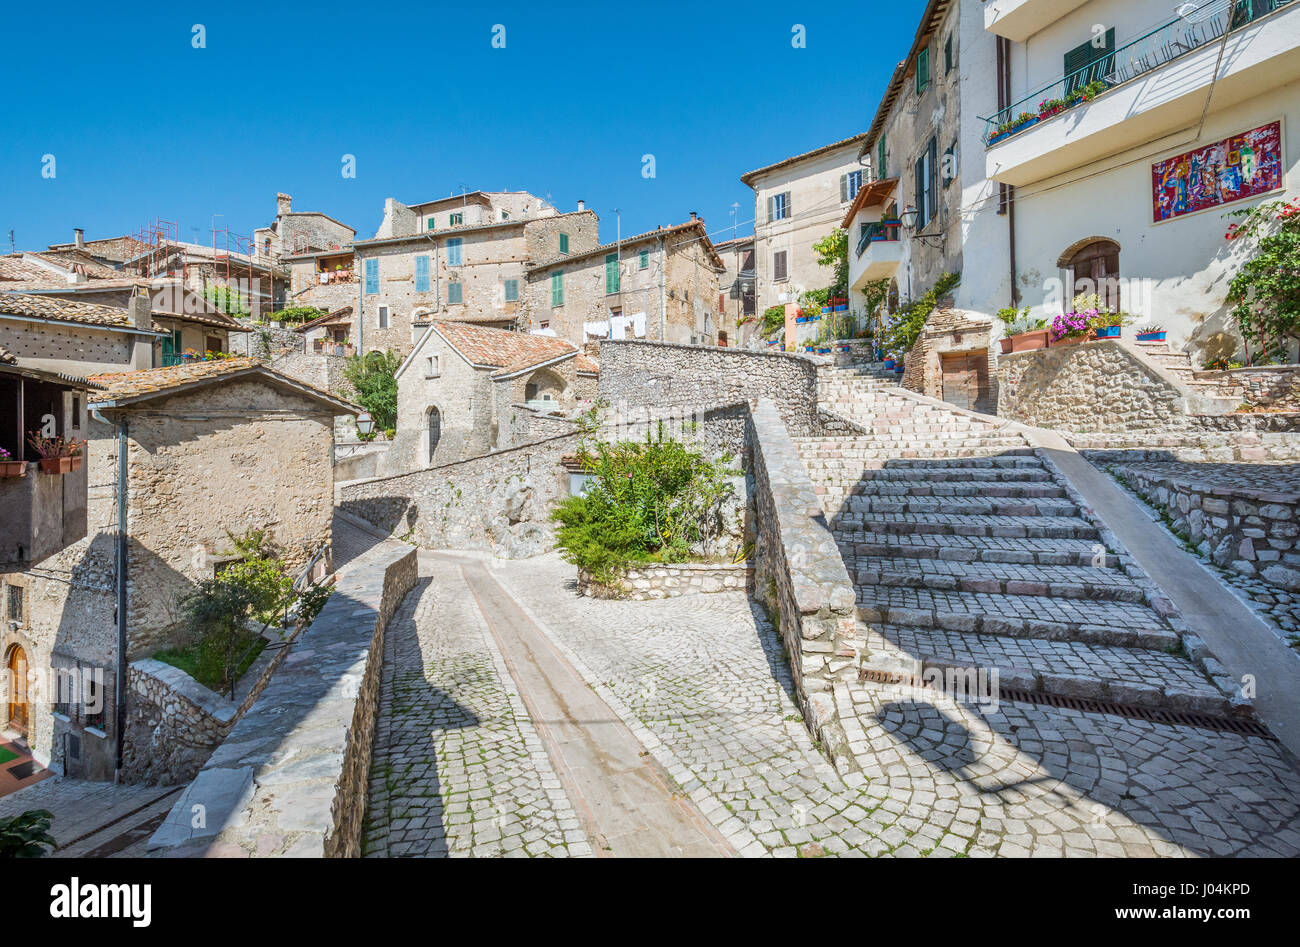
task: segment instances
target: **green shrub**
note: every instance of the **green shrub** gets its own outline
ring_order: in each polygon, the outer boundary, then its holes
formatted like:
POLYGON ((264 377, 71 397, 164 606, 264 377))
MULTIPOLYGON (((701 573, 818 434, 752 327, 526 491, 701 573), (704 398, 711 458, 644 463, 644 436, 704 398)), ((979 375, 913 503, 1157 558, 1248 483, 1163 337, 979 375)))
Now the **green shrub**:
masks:
POLYGON ((933 287, 922 296, 901 307, 884 331, 883 346, 886 350, 901 354, 906 353, 913 345, 923 329, 926 321, 938 305, 939 300, 960 282, 960 273, 946 273, 938 279, 933 287))
POLYGON ((357 400, 373 417, 376 430, 396 429, 397 420, 397 385, 395 374, 401 363, 400 357, 391 351, 372 351, 361 355, 348 356, 344 371, 345 377, 357 391, 357 400))
POLYGON ((29 810, 11 818, 0 818, 0 858, 35 858, 42 857, 57 844, 49 832, 54 816, 50 811, 42 810, 29 810))
POLYGON ((577 456, 585 472, 591 475, 584 495, 567 497, 551 514, 558 524, 557 543, 565 559, 586 571, 598 582, 616 585, 620 573, 633 561, 682 562, 698 551, 706 556, 723 531, 722 506, 735 493, 729 478, 739 473, 728 467, 729 457, 713 462, 660 433, 658 438, 639 442, 597 443, 593 451, 584 443, 577 456))
POLYGON ((292 307, 276 312, 270 313, 267 318, 273 321, 285 324, 301 324, 323 316, 326 312, 315 307, 303 306, 301 307, 292 307))

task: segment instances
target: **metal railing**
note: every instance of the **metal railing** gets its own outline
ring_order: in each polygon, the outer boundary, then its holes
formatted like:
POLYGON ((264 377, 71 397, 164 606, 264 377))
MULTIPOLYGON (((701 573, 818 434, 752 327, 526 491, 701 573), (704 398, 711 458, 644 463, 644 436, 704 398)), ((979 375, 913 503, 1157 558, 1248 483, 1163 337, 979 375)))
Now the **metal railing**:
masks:
POLYGON ((1179 17, 1114 50, 1099 50, 1100 55, 1087 65, 1024 97, 986 119, 985 145, 992 144, 1122 84, 1126 83, 1223 38, 1224 34, 1241 28, 1289 4, 1294 0, 1194 0, 1178 6, 1179 17))
POLYGON ((856 247, 856 256, 860 257, 872 242, 893 242, 899 240, 900 223, 896 221, 881 221, 868 224, 862 233, 856 247))

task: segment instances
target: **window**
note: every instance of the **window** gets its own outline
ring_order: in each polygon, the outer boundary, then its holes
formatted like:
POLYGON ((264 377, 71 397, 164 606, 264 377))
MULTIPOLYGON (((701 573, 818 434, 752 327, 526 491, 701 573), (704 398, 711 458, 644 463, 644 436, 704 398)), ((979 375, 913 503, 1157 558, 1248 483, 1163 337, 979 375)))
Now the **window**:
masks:
POLYGON ((365 277, 364 290, 365 294, 370 295, 378 294, 379 290, 378 259, 373 258, 364 260, 364 279, 365 277))
POLYGON ((106 709, 105 690, 102 679, 98 679, 95 675, 85 674, 83 678, 83 696, 85 712, 82 717, 83 725, 103 731, 105 727, 106 709))
POLYGON ((435 218, 431 216, 427 220, 427 230, 432 231, 436 229, 436 223, 435 218))
POLYGON ((638 267, 640 270, 644 270, 648 269, 649 263, 649 250, 644 249, 639 252, 639 258, 638 267))
POLYGON ((205 336, 205 352, 219 352, 223 351, 222 346, 222 338, 215 336, 205 336))
POLYGON ((560 233, 558 236, 559 252, 563 254, 569 253, 569 235, 566 233, 560 233))
POLYGON ((449 226, 458 226, 464 224, 464 217, 463 213, 454 213, 449 216, 449 226))
POLYGON ((426 358, 425 375, 426 378, 434 378, 440 375, 440 355, 433 355, 426 358))
POLYGON ((452 238, 447 241, 447 257, 449 266, 458 266, 462 265, 462 242, 461 238, 452 238))
POLYGON ((925 150, 917 161, 915 167, 915 202, 918 213, 916 229, 922 231, 935 216, 937 193, 937 140, 932 137, 925 150))
POLYGON ((923 48, 917 53, 916 68, 916 91, 918 95, 922 94, 928 88, 931 79, 929 57, 929 46, 923 48))
POLYGON ((1110 239, 1100 239, 1089 242, 1059 261, 1060 265, 1069 271, 1071 278, 1071 295, 1084 294, 1097 294, 1103 307, 1115 312, 1120 311, 1120 290, 1119 245, 1110 239))
POLYGON ((427 293, 430 289, 430 273, 429 258, 426 254, 415 257, 415 291, 418 293, 427 293))
POLYGON ((1106 30, 1103 46, 1095 46, 1091 40, 1065 53, 1064 58, 1065 91, 1066 95, 1093 81, 1102 79, 1112 71, 1114 63, 1115 41, 1113 28, 1106 30))
POLYGON ((457 281, 451 281, 448 285, 448 304, 461 304, 463 301, 463 287, 461 282, 457 281))
POLYGON ((562 271, 557 271, 551 274, 551 303, 553 307, 562 306, 564 302, 563 291, 562 271))
POLYGON ((787 251, 778 251, 773 254, 773 281, 783 281, 787 279, 787 251))
POLYGON ((378 329, 389 328, 389 307, 385 305, 379 305, 377 312, 378 329))
POLYGON ((518 279, 506 279, 504 282, 504 300, 507 302, 514 302, 518 301, 518 279))
POLYGON ((862 176, 863 172, 860 170, 855 170, 840 176, 840 199, 841 203, 852 201, 862 186, 862 176))
POLYGON ((617 254, 608 254, 605 258, 605 274, 606 294, 618 293, 620 290, 620 283, 619 262, 617 254))
POLYGON ((768 196, 768 221, 775 221, 789 218, 791 214, 790 192, 787 191, 779 194, 768 196))
POLYGON ((955 64, 954 51, 954 43, 952 34, 949 34, 946 39, 944 49, 945 74, 950 73, 955 64))
POLYGON ((950 146, 944 153, 942 165, 942 183, 945 188, 955 179, 957 172, 957 142, 954 138, 953 142, 950 146))
POLYGON ((72 398, 72 412, 71 425, 72 429, 76 430, 80 429, 81 425, 80 415, 81 415, 81 395, 74 395, 72 398))
POLYGON ((886 170, 886 136, 882 133, 879 139, 877 149, 877 179, 883 179, 887 177, 886 170))
POLYGON ((506 210, 502 209, 500 211, 500 220, 505 221, 509 219, 510 217, 509 213, 506 210))
POLYGON ((24 617, 24 587, 13 584, 7 584, 7 620, 19 623, 20 626, 25 624, 24 617))

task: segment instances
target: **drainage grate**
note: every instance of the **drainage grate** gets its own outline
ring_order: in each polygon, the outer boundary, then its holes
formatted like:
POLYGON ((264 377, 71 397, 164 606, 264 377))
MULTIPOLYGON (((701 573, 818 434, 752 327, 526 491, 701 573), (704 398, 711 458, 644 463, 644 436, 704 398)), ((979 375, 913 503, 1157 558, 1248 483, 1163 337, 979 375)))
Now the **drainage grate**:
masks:
MULTIPOLYGON (((1000 688, 999 695, 1002 700, 1048 706, 1088 713, 1095 713, 1139 719, 1162 724, 1186 726, 1258 737, 1276 741, 1277 737, 1259 721, 1251 717, 1239 718, 1150 707, 1005 688, 1000 688)), ((859 680, 876 683, 928 688, 933 683, 921 677, 903 673, 872 669, 862 669, 859 674, 859 680)))

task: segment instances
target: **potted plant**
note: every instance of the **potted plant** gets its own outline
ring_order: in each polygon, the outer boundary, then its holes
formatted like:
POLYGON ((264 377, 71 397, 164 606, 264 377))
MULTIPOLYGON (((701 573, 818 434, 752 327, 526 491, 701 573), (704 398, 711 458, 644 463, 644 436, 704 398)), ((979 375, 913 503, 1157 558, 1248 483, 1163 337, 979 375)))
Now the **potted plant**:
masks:
POLYGON ((26 463, 20 459, 15 460, 7 449, 0 447, 0 479, 26 477, 26 463))
POLYGON ((1020 316, 1009 321, 1004 313, 1016 314, 1014 309, 999 310, 999 316, 1007 325, 1005 337, 1000 342, 1002 354, 1006 354, 1047 348, 1049 343, 1049 331, 1044 318, 1034 319, 1029 317, 1029 307, 1025 307, 1020 316))
POLYGON ((884 366, 886 370, 893 370, 895 364, 895 360, 891 355, 884 360, 884 366))
POLYGON ((1050 334, 1050 346, 1080 343, 1089 337, 1092 331, 1090 322, 1097 314, 1096 309, 1079 312, 1062 313, 1053 318, 1050 334))
POLYGON ((1039 111, 1038 115, 1039 119, 1046 119, 1066 109, 1068 106, 1067 100, 1056 98, 1051 98, 1040 101, 1038 107, 1039 111))
POLYGON ((1160 325, 1150 324, 1138 328, 1136 332, 1136 337, 1137 341, 1165 341, 1167 336, 1166 331, 1160 325))
POLYGON ((1121 328, 1125 320, 1124 313, 1115 313, 1100 309, 1088 322, 1097 339, 1110 338, 1120 338, 1121 328))
POLYGON ((80 453, 83 445, 74 440, 66 442, 62 436, 46 437, 36 432, 29 432, 29 442, 40 456, 40 468, 43 473, 52 474, 64 474, 80 468, 80 453), (74 453, 78 462, 77 469, 73 467, 74 453))

